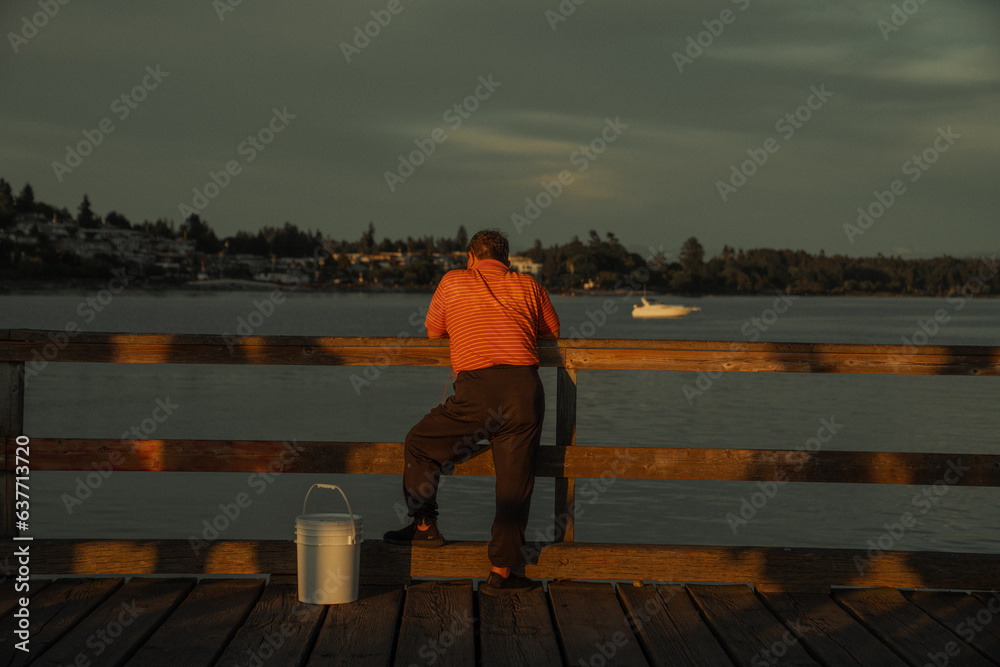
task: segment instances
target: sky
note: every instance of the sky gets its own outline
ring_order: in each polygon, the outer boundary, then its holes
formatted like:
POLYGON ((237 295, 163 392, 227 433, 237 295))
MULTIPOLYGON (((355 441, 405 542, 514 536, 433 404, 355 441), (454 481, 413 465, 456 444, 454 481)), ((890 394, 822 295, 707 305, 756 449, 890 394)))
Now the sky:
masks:
POLYGON ((114 209, 134 222, 168 217, 178 223, 195 211, 222 236, 288 223, 353 241, 373 222, 377 239, 454 235, 494 226, 508 233, 514 250, 612 232, 633 252, 659 248, 675 256, 685 239, 696 235, 711 257, 723 248, 786 248, 858 256, 982 255, 1000 250, 997 177, 1000 168, 1000 3, 984 0, 768 1, 510 0, 490 3, 453 0, 298 1, 180 0, 165 2, 6 0, 0 6, 0 173, 18 193, 27 181, 38 199, 75 212, 85 193, 100 216, 114 209))

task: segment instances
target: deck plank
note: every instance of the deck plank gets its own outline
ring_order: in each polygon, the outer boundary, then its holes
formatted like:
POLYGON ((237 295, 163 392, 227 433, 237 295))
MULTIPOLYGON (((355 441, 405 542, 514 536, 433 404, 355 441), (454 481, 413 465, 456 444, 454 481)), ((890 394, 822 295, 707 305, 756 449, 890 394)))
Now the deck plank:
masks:
POLYGON ((728 652, 738 664, 772 664, 776 659, 784 666, 813 666, 819 664, 810 657, 800 642, 798 626, 787 626, 774 616, 746 585, 689 585, 688 589, 696 603, 705 615, 714 631, 721 639, 728 652))
POLYGON ((330 605, 306 667, 324 667, 328 666, 349 667, 390 667, 398 623, 405 593, 401 587, 360 586, 358 599, 353 603, 330 605))
MULTIPOLYGON (((910 600, 988 658, 1000 661, 1000 618, 978 597, 966 593, 950 592, 911 591, 905 594, 910 600)), ((993 607, 1000 611, 1000 595, 994 594, 993 607)))
POLYGON ((15 588, 15 582, 12 580, 9 584, 6 582, 2 582, 2 590, 0 590, 0 619, 15 610, 19 605, 19 599, 23 597, 31 598, 51 583, 51 581, 45 580, 29 580, 29 591, 17 591, 15 588))
POLYGON ((703 667, 732 666, 731 660, 703 620, 681 585, 644 586, 640 587, 621 582, 617 587, 618 594, 623 602, 649 661, 652 666, 703 667))
POLYGON ((30 611, 31 615, 29 653, 25 653, 14 648, 18 640, 14 634, 17 619, 11 615, 0 621, 0 665, 7 667, 16 667, 27 664, 43 653, 69 632, 81 620, 123 584, 123 578, 83 579, 58 579, 31 599, 30 611))
POLYGON ((549 593, 557 628, 565 653, 565 661, 569 665, 588 664, 633 667, 648 665, 635 635, 629 626, 625 612, 618 599, 614 588, 608 584, 573 582, 554 582, 549 584, 549 593))
POLYGON ((325 615, 326 606, 299 603, 297 586, 292 584, 272 583, 266 587, 247 618, 226 647, 216 666, 221 667, 244 667, 249 664, 290 665, 302 665, 311 650, 314 638, 325 615))
POLYGON ((480 622, 480 655, 482 667, 505 667, 545 665, 559 667, 563 664, 545 593, 540 587, 527 592, 500 596, 484 594, 481 589, 478 595, 480 622))
POLYGON ((132 578, 116 591, 32 664, 36 667, 53 667, 86 663, 99 664, 103 667, 116 667, 123 664, 171 613, 195 585, 193 579, 166 579, 132 578))
POLYGON ((863 589, 837 590, 832 593, 755 592, 746 585, 645 586, 552 582, 547 596, 542 590, 500 597, 473 593, 470 581, 426 581, 409 587, 363 586, 357 603, 327 606, 298 603, 296 584, 274 582, 265 588, 259 579, 204 580, 196 585, 192 579, 103 579, 32 582, 30 655, 14 650, 16 621, 9 609, 0 619, 0 666, 75 664, 145 667, 269 664, 318 666, 407 667, 412 664, 506 666, 511 665, 749 665, 756 664, 899 667, 946 663, 949 667, 983 667, 1000 663, 1000 594, 863 589))
POLYGON ((835 592, 835 599, 858 618, 880 639, 906 660, 914 665, 935 664, 934 656, 947 661, 949 667, 985 667, 992 664, 981 656, 957 636, 937 622, 914 603, 909 601, 897 589, 883 588, 840 590, 835 592), (949 649, 958 655, 948 655, 949 649))
MULTIPOLYGON (((993 615, 989 624, 980 624, 987 626, 987 631, 995 637, 1000 638, 1000 593, 995 590, 988 592, 976 592, 973 595, 982 602, 993 615)), ((1000 656, 1000 652, 993 654, 1000 656)))
POLYGON ((840 606, 828 594, 764 592, 759 594, 771 610, 786 624, 800 623, 803 629, 801 640, 821 663, 830 667, 906 667, 906 663, 840 606))
POLYGON ((448 581, 427 581, 415 584, 407 588, 405 601, 396 649, 394 665, 398 667, 406 667, 413 663, 424 664, 433 664, 438 667, 464 667, 475 664, 475 621, 471 580, 452 580, 448 581))
POLYGON ((187 667, 211 667, 215 662, 249 614, 260 595, 264 585, 263 579, 201 580, 179 606, 129 660, 127 667, 172 667, 176 665, 187 667))

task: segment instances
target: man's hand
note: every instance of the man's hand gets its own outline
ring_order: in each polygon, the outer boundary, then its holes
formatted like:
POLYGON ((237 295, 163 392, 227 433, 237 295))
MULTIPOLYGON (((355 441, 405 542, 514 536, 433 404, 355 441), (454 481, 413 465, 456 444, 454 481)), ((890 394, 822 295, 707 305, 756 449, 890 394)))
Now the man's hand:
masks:
POLYGON ((434 339, 443 338, 447 337, 447 332, 442 332, 433 330, 428 328, 427 331, 427 337, 430 339, 434 339))

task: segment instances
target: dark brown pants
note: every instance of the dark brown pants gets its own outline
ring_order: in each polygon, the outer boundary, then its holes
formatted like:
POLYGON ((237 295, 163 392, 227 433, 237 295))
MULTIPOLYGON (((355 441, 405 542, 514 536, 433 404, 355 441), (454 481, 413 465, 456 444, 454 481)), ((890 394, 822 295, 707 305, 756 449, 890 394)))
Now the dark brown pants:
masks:
POLYGON ((444 403, 432 409, 406 436, 403 487, 409 515, 417 519, 436 519, 438 512, 436 497, 440 472, 450 473, 456 462, 466 459, 476 450, 476 442, 487 438, 492 446, 496 478, 496 510, 488 552, 491 563, 498 567, 516 567, 524 561, 522 553, 534 480, 535 459, 540 440, 544 409, 544 391, 535 366, 496 366, 485 369, 459 372, 454 384, 455 394, 444 403))

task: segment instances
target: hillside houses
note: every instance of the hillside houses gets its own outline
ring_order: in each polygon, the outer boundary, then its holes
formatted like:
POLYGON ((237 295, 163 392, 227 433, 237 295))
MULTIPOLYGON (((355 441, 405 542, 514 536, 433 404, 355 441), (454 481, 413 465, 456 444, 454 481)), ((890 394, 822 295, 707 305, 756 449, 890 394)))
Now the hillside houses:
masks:
MULTIPOLYGON (((148 224, 142 229, 128 229, 115 227, 82 228, 74 220, 51 218, 34 213, 17 215, 13 225, 0 229, 0 244, 12 262, 33 261, 49 257, 46 261, 137 266, 154 279, 181 282, 217 279, 239 279, 281 284, 304 283, 349 285, 428 285, 445 272, 466 266, 467 259, 465 251, 443 252, 407 252, 403 251, 337 252, 341 246, 331 240, 322 241, 322 246, 314 247, 313 257, 281 257, 230 251, 227 242, 219 253, 199 252, 197 242, 186 239, 186 232, 173 236, 161 229, 155 234, 148 224)), ((511 256, 513 270, 539 276, 541 265, 526 257, 511 256)))
POLYGON ((37 252, 41 248, 51 248, 62 258, 74 256, 82 260, 108 259, 125 264, 133 264, 141 266, 157 266, 167 272, 182 272, 193 266, 194 243, 181 238, 158 237, 139 230, 115 228, 81 228, 72 220, 47 219, 44 215, 36 214, 20 214, 15 218, 13 226, 0 230, 0 241, 6 240, 13 246, 12 259, 16 260, 18 255, 37 252))

